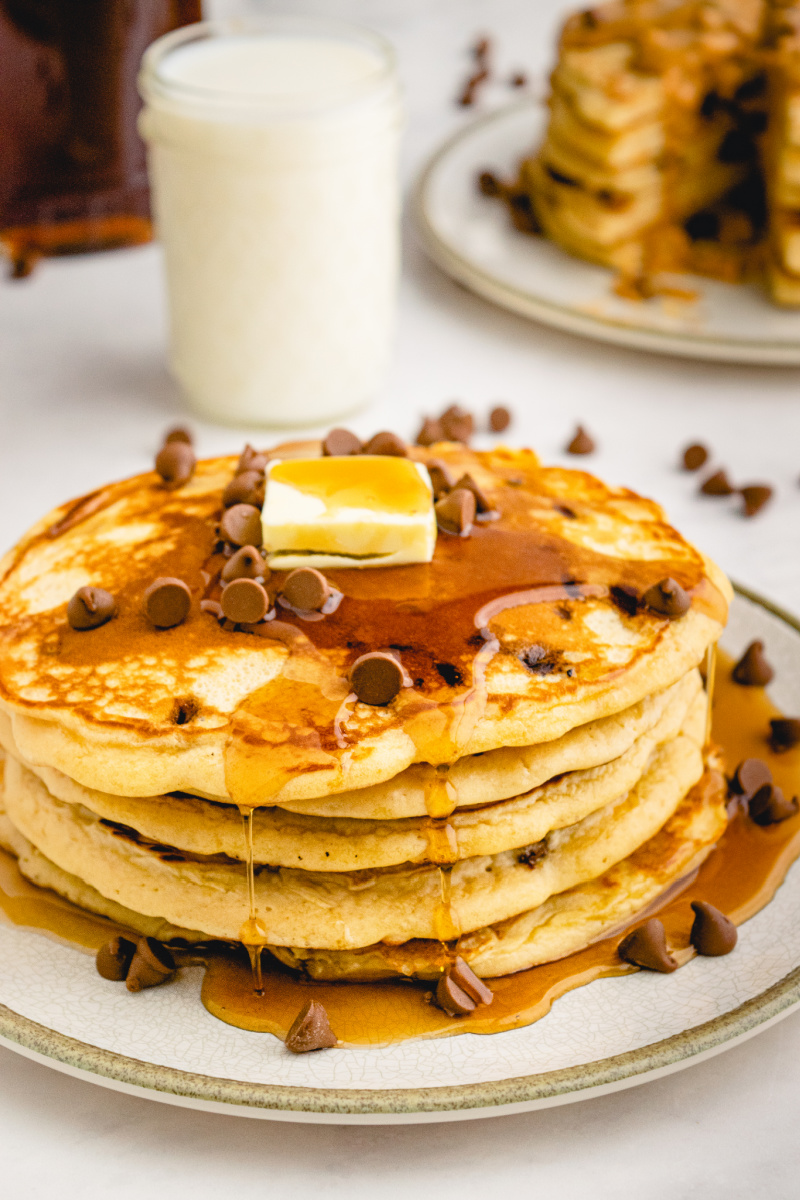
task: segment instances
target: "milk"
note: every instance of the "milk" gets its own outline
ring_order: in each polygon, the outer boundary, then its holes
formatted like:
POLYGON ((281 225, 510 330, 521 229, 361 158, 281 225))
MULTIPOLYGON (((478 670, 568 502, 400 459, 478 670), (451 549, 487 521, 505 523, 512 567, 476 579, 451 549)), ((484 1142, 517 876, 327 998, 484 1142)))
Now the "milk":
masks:
POLYGON ((203 416, 232 423, 291 425, 329 421, 370 401, 380 386, 389 355, 399 255, 397 159, 401 108, 391 53, 381 40, 349 26, 314 20, 268 18, 256 23, 202 23, 158 40, 145 55, 140 84, 146 104, 140 126, 147 144, 156 223, 164 247, 170 318, 171 367, 190 404, 203 416))

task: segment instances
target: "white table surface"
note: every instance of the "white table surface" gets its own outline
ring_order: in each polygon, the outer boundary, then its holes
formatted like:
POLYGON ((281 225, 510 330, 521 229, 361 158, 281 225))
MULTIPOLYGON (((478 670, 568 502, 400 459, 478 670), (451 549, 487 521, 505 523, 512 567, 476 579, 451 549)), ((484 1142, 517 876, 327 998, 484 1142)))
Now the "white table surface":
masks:
MULTIPOLYGON (((619 1197, 779 1200, 799 1195, 800 1013, 749 1042, 690 1070, 632 1091, 540 1113, 452 1125, 400 1128, 293 1126, 196 1113, 119 1095, 63 1076, 0 1049, 0 1158, 3 1195, 72 1198, 166 1194, 172 1197, 337 1197, 406 1196, 410 1190, 465 1200, 486 1196, 619 1197)), ((499 310, 463 291, 426 262, 408 230, 394 366, 380 400, 350 423, 362 435, 385 427, 413 437, 420 417, 456 399, 481 412, 501 400, 514 410, 513 440, 534 446, 546 460, 566 462, 562 448, 578 419, 596 435, 600 449, 584 464, 610 481, 627 484, 663 501, 677 526, 711 553, 732 576, 800 614, 800 411, 798 370, 703 364, 615 349, 548 330, 499 310), (705 441, 738 482, 767 481, 778 489, 774 503, 757 518, 746 522, 730 502, 696 497, 697 478, 676 470, 679 448, 693 440, 705 441)), ((49 507, 112 478, 148 468, 164 427, 186 416, 165 368, 165 323, 158 248, 46 263, 28 281, 0 284, 0 402, 3 466, 0 476, 0 545, 9 545, 49 507)), ((559 13, 573 6, 556 0, 320 0, 259 6, 340 14, 380 28, 397 44, 410 107, 404 169, 408 181, 438 141, 467 117, 451 101, 470 66, 464 49, 478 31, 497 35, 499 64, 505 74, 522 65, 541 88, 559 13)), ((247 435, 267 445, 270 436, 194 422, 200 454, 238 450, 247 435)), ((511 95, 496 88, 485 105, 511 95)))

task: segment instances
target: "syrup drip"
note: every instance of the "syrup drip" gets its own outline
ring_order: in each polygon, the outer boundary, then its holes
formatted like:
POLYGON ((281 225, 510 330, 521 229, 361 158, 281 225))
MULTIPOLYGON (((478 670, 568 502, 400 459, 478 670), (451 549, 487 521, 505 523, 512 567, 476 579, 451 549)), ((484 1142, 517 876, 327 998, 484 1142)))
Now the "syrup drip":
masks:
POLYGON ((450 764, 446 763, 437 767, 429 769, 431 773, 425 781, 424 797, 426 809, 431 818, 442 818, 450 816, 457 806, 457 789, 448 776, 450 764))
POLYGON ((248 906, 248 918, 241 928, 239 937, 249 956, 254 990, 258 996, 263 995, 262 955, 263 946, 268 940, 267 931, 257 917, 256 909, 253 826, 254 809, 239 808, 242 818, 246 852, 246 879, 248 906))
POLYGON ((707 708, 705 738, 706 745, 710 744, 712 735, 714 692, 716 680, 717 658, 717 643, 711 643, 707 650, 705 664, 705 687, 707 698, 707 708))
POLYGON ((455 940, 461 935, 461 930, 457 915, 453 910, 452 897, 452 865, 438 866, 438 871, 440 887, 440 898, 433 915, 433 924, 437 939, 443 943, 455 940))

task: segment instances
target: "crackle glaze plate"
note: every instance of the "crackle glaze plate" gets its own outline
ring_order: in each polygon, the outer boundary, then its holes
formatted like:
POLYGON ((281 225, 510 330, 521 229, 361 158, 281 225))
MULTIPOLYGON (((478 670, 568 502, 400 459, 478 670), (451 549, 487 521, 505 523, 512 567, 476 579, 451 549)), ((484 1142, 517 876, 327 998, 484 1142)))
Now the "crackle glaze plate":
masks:
POLYGON ((500 306, 547 324, 594 339, 667 354, 722 361, 785 365, 800 365, 800 313, 774 307, 756 284, 737 286, 688 275, 672 276, 670 282, 695 296, 690 300, 665 295, 646 301, 628 301, 613 294, 614 272, 574 258, 546 239, 523 234, 513 229, 504 205, 479 193, 475 182, 480 171, 490 170, 507 180, 515 175, 518 162, 541 141, 546 113, 541 105, 528 100, 478 119, 449 139, 430 160, 418 183, 414 199, 416 223, 429 256, 455 280, 500 306))
MULTIPOLYGON (((96 1084, 167 1103, 251 1117, 323 1123, 409 1123, 495 1116, 581 1100, 646 1082, 703 1060, 759 1032, 800 1006, 800 863, 796 864, 768 907, 741 926, 736 952, 723 958, 697 958, 671 976, 645 972, 597 980, 560 998, 546 1016, 532 1025, 508 1032, 332 1050, 295 1057, 276 1038, 231 1027, 212 1017, 200 1003, 201 968, 186 969, 174 984, 132 995, 98 977, 92 957, 22 928, 0 924, 0 1044, 51 1067, 96 1084)), ((739 592, 721 645, 736 656, 755 637, 764 639, 769 658, 781 666, 769 695, 784 712, 800 712, 800 623, 749 593, 739 592)))

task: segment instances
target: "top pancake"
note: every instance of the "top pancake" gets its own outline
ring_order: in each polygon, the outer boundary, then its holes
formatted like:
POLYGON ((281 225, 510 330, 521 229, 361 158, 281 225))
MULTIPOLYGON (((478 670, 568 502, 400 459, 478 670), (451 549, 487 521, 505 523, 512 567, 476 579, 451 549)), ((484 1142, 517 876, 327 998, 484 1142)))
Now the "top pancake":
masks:
MULTIPOLYGON (((224 557, 215 551, 222 492, 234 473, 236 458, 205 459, 186 486, 170 492, 153 472, 108 487, 50 514, 0 563, 0 704, 12 717, 15 743, 27 761, 56 768, 88 787, 121 795, 146 796, 180 790, 252 804, 323 795, 379 783, 418 761, 441 763, 501 746, 545 743, 588 721, 613 714, 670 685, 697 664, 724 624, 730 587, 722 574, 667 524, 659 506, 624 489, 609 488, 584 472, 542 467, 530 451, 473 452, 458 444, 440 444, 413 457, 445 460, 455 476, 469 470, 500 515, 463 538, 440 533, 431 564, 325 572, 344 597, 336 612, 313 624, 282 610, 279 619, 297 632, 282 641, 224 629, 198 606, 203 595, 213 596, 224 557), (399 653, 411 682, 390 705, 378 708, 348 700, 347 670, 360 653, 392 647, 399 653), (156 577, 177 575, 192 588, 193 604, 187 621, 172 629, 156 630, 142 613, 143 592, 156 577), (667 575, 677 580, 693 597, 689 613, 674 621, 641 609, 630 615, 611 589, 622 586, 641 592, 667 575), (98 630, 75 632, 66 621, 66 603, 79 586, 103 586, 116 597, 118 615, 98 630)), ((281 582, 277 572, 268 583, 272 593, 281 582)))

